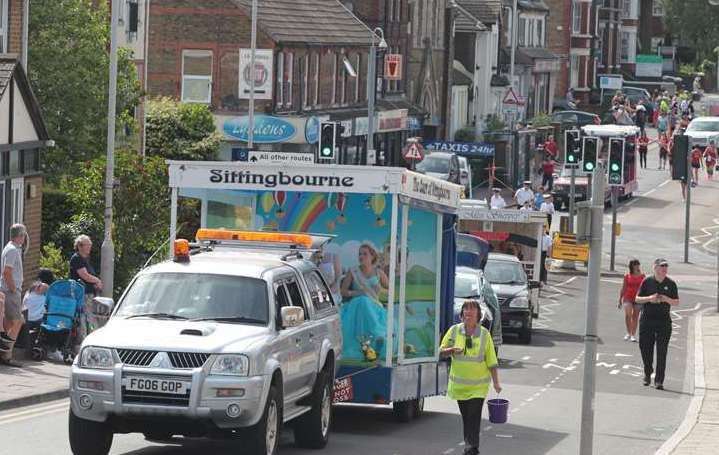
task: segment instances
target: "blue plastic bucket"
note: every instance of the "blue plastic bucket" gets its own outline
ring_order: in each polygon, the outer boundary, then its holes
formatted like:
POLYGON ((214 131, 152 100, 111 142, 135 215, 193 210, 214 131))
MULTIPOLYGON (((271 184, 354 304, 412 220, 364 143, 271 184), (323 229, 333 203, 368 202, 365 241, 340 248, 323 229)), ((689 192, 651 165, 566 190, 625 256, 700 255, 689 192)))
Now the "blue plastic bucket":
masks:
POLYGON ((498 398, 494 399, 491 399, 487 401, 489 413, 489 419, 491 423, 502 424, 507 422, 507 418, 509 405, 509 401, 505 399, 498 398))

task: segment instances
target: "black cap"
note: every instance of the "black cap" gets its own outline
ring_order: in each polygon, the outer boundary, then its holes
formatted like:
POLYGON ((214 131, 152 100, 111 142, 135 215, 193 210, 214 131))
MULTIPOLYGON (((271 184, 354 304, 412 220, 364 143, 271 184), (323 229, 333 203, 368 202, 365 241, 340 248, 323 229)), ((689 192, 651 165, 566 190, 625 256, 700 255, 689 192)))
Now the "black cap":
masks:
POLYGON ((669 265, 668 261, 666 259, 662 258, 658 258, 654 261, 654 265, 656 266, 669 265))

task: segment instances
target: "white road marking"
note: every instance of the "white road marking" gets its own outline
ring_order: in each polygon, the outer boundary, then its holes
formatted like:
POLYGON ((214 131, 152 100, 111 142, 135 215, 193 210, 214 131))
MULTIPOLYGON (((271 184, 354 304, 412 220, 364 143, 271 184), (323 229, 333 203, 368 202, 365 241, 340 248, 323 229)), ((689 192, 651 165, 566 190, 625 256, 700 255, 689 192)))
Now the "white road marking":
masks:
POLYGON ((521 358, 522 361, 526 361, 531 359, 531 357, 529 356, 525 356, 521 358))
POLYGON ((672 181, 671 179, 668 179, 666 180, 657 186, 657 188, 660 188, 666 185, 672 181))
POLYGON ((568 284, 576 280, 578 278, 575 276, 565 280, 565 281, 552 286, 553 287, 560 287, 568 284))
POLYGON ((652 193, 656 191, 657 189, 658 188, 654 188, 647 191, 647 192, 642 194, 642 196, 647 196, 652 193))
POLYGON ((19 410, 0 415, 0 425, 4 425, 21 421, 44 415, 67 411, 69 408, 69 400, 61 400, 63 401, 27 408, 23 408, 19 410))
POLYGON ((514 436, 510 435, 497 434, 496 437, 501 438, 514 438, 512 437, 514 436))

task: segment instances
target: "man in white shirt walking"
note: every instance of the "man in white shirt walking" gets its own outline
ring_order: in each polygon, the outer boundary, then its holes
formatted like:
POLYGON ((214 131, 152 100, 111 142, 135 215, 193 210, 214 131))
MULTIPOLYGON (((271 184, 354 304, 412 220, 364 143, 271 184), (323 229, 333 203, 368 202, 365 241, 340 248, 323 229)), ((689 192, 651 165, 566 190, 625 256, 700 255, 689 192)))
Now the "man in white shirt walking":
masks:
POLYGON ((549 230, 545 230, 545 232, 542 238, 541 252, 540 275, 540 280, 543 284, 547 285, 547 271, 546 262, 551 252, 552 244, 552 239, 549 233, 549 230))
POLYGON ((504 209, 507 205, 504 199, 501 194, 501 188, 493 188, 493 194, 490 200, 490 209, 504 209))
POLYGON ((8 338, 9 352, 4 352, 0 359, 0 363, 10 366, 22 366, 12 361, 12 351, 16 338, 25 322, 22 313, 21 293, 23 278, 22 246, 25 242, 27 233, 26 227, 21 224, 15 224, 10 227, 10 242, 3 248, 0 263, 0 290, 5 296, 4 319, 3 323, 5 332, 8 338))
POLYGON ((555 211, 555 207, 553 202, 553 198, 552 194, 544 195, 544 201, 540 208, 540 212, 547 214, 548 219, 547 223, 549 231, 551 230, 552 224, 552 218, 555 211))
POLYGON ((514 196, 515 202, 519 208, 523 207, 526 203, 534 201, 534 194, 531 188, 531 181, 523 181, 523 187, 517 190, 514 196))

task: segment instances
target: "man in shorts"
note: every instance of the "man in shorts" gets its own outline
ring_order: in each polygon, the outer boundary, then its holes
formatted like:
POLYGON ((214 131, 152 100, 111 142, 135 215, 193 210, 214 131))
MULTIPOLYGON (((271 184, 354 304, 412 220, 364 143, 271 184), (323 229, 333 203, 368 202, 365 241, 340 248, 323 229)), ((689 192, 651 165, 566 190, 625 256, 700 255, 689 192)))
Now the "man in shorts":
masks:
POLYGON ((706 171, 708 176, 708 180, 713 180, 713 174, 716 166, 717 160, 717 152, 714 140, 710 140, 709 144, 706 148, 703 154, 705 161, 706 167, 706 171))
POLYGON ((691 183, 692 187, 698 186, 699 182, 699 171, 701 167, 702 152, 698 145, 694 145, 691 151, 691 160, 692 174, 693 178, 691 183))
POLYGON ((12 350, 16 339, 24 323, 22 312, 22 304, 21 293, 23 278, 22 248, 27 236, 27 231, 25 226, 21 224, 13 224, 10 229, 10 240, 3 250, 0 259, 0 290, 5 296, 4 320, 3 324, 8 340, 9 351, 0 354, 0 364, 17 367, 22 366, 12 361, 12 350))

